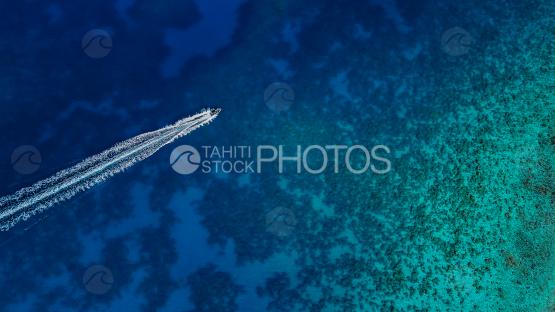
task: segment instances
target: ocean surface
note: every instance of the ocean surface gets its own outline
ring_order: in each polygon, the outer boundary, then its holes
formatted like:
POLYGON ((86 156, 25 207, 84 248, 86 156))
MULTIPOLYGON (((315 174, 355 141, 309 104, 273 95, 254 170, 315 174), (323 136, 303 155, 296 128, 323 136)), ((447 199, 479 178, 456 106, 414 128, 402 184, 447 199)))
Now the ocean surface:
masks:
MULTIPOLYGON (((83 178, 90 182, 89 188, 0 232, 0 311, 154 311, 221 312, 244 311, 554 311, 555 301, 555 2, 539 0, 442 1, 378 0, 124 0, 113 1, 7 0, 0 2, 0 197, 9 196, 132 137, 156 130, 208 108, 222 108, 215 120, 166 145, 147 158, 108 179, 83 178)), ((13 200, 11 208, 47 200, 26 188, 23 199, 13 200)), ((14 211, 0 198, 0 227, 11 223, 14 211)), ((55 197, 70 180, 49 184, 55 197)))

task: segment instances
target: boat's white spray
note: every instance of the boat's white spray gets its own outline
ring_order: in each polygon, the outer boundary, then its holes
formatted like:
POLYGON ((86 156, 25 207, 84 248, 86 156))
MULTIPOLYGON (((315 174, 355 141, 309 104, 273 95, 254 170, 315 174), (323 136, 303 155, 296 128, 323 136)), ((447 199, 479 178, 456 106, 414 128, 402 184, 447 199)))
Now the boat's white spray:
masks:
POLYGON ((174 124, 155 131, 142 134, 119 143, 103 152, 85 159, 73 166, 63 170, 46 179, 40 181, 29 187, 24 188, 11 195, 0 198, 0 230, 6 231, 21 220, 25 220, 33 215, 51 207, 57 203, 69 199, 78 193, 100 183, 131 166, 135 163, 143 160, 150 156, 163 146, 187 134, 201 126, 208 124, 217 117, 221 109, 206 109, 195 115, 180 120, 174 124))

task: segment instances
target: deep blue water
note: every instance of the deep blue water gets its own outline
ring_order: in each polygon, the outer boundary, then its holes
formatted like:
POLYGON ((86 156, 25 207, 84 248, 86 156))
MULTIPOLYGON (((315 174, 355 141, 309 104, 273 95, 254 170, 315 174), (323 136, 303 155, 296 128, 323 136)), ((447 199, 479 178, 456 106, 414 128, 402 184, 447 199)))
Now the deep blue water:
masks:
POLYGON ((552 4, 545 1, 434 1, 354 0, 350 1, 224 0, 10 1, 0 2, 0 127, 0 196, 8 196, 129 138, 158 129, 207 108, 222 108, 216 120, 169 144, 128 169, 0 233, 0 311, 551 311, 555 305, 554 265, 553 162, 555 136, 553 120, 552 4), (177 148, 185 144, 197 151, 192 157, 177 148))

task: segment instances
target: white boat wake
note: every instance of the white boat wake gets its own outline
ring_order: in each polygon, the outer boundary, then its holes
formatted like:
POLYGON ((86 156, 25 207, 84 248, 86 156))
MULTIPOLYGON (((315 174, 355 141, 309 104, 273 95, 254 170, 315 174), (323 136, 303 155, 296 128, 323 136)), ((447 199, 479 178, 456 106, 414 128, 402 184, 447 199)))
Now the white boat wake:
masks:
POLYGON ((195 115, 180 120, 174 124, 155 131, 142 134, 119 143, 104 152, 87 158, 73 166, 63 170, 46 179, 40 181, 29 187, 24 188, 11 195, 0 198, 0 231, 6 231, 21 220, 26 220, 31 216, 49 208, 59 202, 69 199, 78 193, 100 183, 131 166, 135 163, 143 160, 150 156, 163 146, 214 120, 221 109, 206 109, 195 115))

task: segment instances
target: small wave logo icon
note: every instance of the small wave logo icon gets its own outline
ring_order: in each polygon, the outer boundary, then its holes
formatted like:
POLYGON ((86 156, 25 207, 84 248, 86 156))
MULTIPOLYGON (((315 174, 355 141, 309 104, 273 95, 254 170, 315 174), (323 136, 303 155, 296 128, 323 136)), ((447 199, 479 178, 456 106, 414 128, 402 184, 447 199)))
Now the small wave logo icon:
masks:
POLYGON ((476 279, 475 273, 473 272, 466 272, 462 270, 454 270, 453 273, 453 278, 450 282, 453 289, 458 292, 467 292, 473 289, 474 280, 476 279))
POLYGON ((106 56, 110 53, 112 46, 112 39, 109 34, 105 31, 100 29, 93 29, 85 34, 82 40, 82 47, 84 51, 89 57, 98 59, 106 56))
POLYGON ((537 146, 530 145, 526 145, 520 148, 516 148, 513 152, 513 161, 516 167, 522 170, 530 170, 537 166, 538 162, 541 158, 541 152, 537 146))
POLYGON ((292 233, 296 226, 296 219, 294 214, 290 209, 279 207, 274 209, 269 212, 266 218, 266 223, 268 231, 274 235, 280 237, 284 237, 292 233))
POLYGON ((200 155, 198 151, 194 147, 187 145, 182 145, 175 148, 172 152, 170 156, 170 163, 173 169, 177 172, 181 174, 189 174, 195 172, 199 166, 201 161, 200 155))
POLYGON ((113 285, 113 277, 112 273, 109 269, 104 266, 100 265, 95 265, 88 268, 85 272, 83 276, 83 283, 86 289, 91 293, 98 295, 108 292, 113 285))
POLYGON ((449 29, 444 32, 441 38, 441 45, 443 49, 448 55, 455 56, 461 56, 467 53, 470 48, 472 41, 470 34, 464 29, 460 27, 454 27, 449 29))
POLYGON ((28 145, 22 145, 14 150, 11 156, 11 163, 13 167, 18 173, 25 174, 31 174, 38 170, 40 166, 41 162, 41 156, 39 152, 35 147, 28 145))
POLYGON ((264 101, 267 106, 271 109, 275 111, 284 111, 288 109, 292 105, 294 101, 294 93, 292 88, 288 84, 281 82, 277 82, 272 84, 267 87, 264 93, 264 101))

